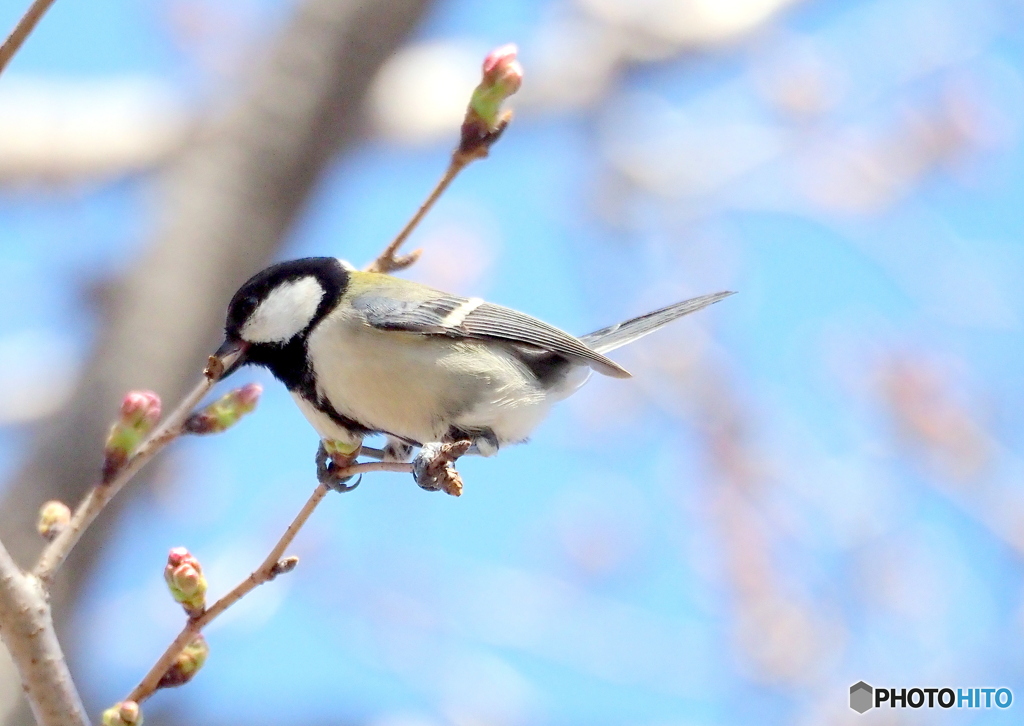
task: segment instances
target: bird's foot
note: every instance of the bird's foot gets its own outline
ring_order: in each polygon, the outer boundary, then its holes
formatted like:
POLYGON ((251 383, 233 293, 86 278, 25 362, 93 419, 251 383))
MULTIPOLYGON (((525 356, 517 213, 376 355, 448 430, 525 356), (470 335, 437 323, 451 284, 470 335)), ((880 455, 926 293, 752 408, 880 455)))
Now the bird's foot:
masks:
POLYGON ((344 475, 340 473, 355 464, 361 448, 361 443, 350 445, 346 443, 333 440, 321 440, 316 456, 317 474, 318 481, 322 484, 335 491, 344 492, 350 491, 358 486, 360 479, 350 485, 346 484, 354 477, 350 475, 344 475))
POLYGON ((453 496, 460 496, 463 489, 463 482, 453 463, 473 446, 473 441, 464 440, 449 443, 428 443, 423 445, 413 460, 413 476, 418 486, 429 491, 442 491, 453 496))

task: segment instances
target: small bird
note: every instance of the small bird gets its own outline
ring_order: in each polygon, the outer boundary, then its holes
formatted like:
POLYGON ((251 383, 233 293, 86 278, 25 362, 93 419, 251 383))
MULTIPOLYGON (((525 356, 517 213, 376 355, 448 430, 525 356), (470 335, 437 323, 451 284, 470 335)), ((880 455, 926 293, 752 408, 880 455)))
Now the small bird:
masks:
POLYGON ((359 271, 345 261, 328 257, 312 257, 274 264, 243 283, 230 302, 219 358, 231 360, 224 376, 245 364, 264 366, 288 388, 300 410, 322 439, 357 448, 368 434, 386 434, 385 459, 406 461, 414 447, 436 442, 472 441, 470 452, 490 456, 504 446, 525 441, 555 403, 576 391, 594 371, 617 378, 628 378, 631 374, 604 354, 733 293, 723 292, 697 297, 597 331, 578 338, 517 310, 444 292, 390 275, 359 271))

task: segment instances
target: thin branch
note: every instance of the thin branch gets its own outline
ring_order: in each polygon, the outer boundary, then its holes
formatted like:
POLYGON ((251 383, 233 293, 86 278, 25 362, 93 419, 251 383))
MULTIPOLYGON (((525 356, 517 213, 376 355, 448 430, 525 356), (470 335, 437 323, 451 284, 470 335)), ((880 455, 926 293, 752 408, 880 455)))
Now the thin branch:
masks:
POLYGON ((406 268, 414 264, 423 250, 416 250, 409 254, 396 257, 398 250, 455 178, 473 159, 455 153, 452 157, 447 170, 428 197, 405 226, 394 239, 365 270, 371 272, 388 273, 406 268))
POLYGON ((98 484, 91 489, 76 509, 69 524, 43 551, 32 573, 44 584, 48 584, 83 534, 107 504, 135 475, 144 466, 171 441, 181 435, 183 423, 222 375, 225 365, 224 361, 211 357, 209 365, 203 378, 175 409, 143 442, 110 482, 98 484))
POLYGON ((474 161, 487 157, 491 147, 503 134, 511 118, 510 111, 499 119, 493 127, 480 128, 480 119, 476 116, 471 104, 462 127, 459 145, 454 149, 447 169, 428 197, 399 233, 374 261, 364 269, 369 272, 388 273, 407 268, 416 262, 423 250, 416 250, 409 254, 396 257, 397 252, 432 207, 462 170, 474 161))
MULTIPOLYGON (((111 499, 162 449, 181 434, 183 424, 199 403, 221 377, 226 363, 212 357, 203 378, 166 419, 147 438, 139 447, 126 464, 109 483, 102 483, 93 487, 77 507, 68 525, 43 551, 32 573, 44 584, 48 584, 83 534, 111 499)), ((383 458, 383 451, 364 446, 361 453, 376 458, 383 458)), ((378 469, 370 467, 360 471, 393 470, 388 468, 378 469)))
POLYGON ((53 3, 55 0, 35 0, 19 21, 8 37, 0 48, 0 74, 4 71, 10 60, 15 55, 41 18, 53 3))
MULTIPOLYGON (((196 617, 191 618, 142 680, 124 700, 141 703, 156 691, 161 680, 172 666, 182 650, 198 636, 207 625, 255 588, 275 578, 279 573, 278 564, 285 552, 307 520, 329 491, 327 485, 320 483, 262 563, 243 581, 196 617)), ((412 464, 391 462, 367 462, 355 464, 335 473, 341 477, 380 471, 411 473, 413 468, 412 464)))
POLYGON ((54 629, 47 595, 38 579, 20 570, 1 541, 0 543, 0 634, 20 673, 23 688, 37 723, 41 726, 88 726, 89 721, 69 670, 54 629))
POLYGON ((335 472, 335 475, 340 478, 375 472, 413 473, 413 464, 404 462, 393 462, 376 461, 372 462, 361 462, 335 472))

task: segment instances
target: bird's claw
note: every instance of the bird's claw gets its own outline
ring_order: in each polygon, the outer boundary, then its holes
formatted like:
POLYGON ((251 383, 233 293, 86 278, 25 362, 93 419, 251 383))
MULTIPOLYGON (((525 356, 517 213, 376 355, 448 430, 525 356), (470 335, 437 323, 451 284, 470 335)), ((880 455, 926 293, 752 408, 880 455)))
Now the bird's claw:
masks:
POLYGON ((327 486, 333 490, 342 493, 351 491, 357 488, 361 482, 363 476, 360 474, 351 485, 346 483, 352 479, 352 476, 350 476, 339 479, 335 485, 328 484, 327 486))
MULTIPOLYGON (((351 485, 346 484, 354 477, 352 475, 346 476, 338 476, 338 470, 342 468, 330 457, 322 441, 316 454, 317 478, 320 483, 332 490, 342 493, 355 489, 361 481, 361 476, 351 485)), ((355 458, 353 455, 353 463, 355 458)))

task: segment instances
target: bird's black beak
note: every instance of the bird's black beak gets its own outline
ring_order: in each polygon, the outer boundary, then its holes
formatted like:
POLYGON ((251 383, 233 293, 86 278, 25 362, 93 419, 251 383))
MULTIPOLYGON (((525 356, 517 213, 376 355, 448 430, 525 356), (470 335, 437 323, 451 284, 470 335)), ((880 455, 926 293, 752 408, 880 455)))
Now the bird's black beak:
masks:
POLYGON ((218 349, 211 358, 218 360, 223 370, 217 378, 221 379, 226 377, 235 371, 246 362, 246 355, 250 344, 240 339, 227 339, 218 349))

